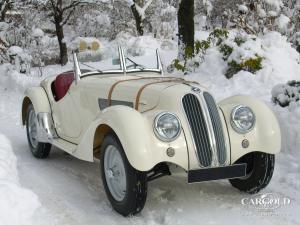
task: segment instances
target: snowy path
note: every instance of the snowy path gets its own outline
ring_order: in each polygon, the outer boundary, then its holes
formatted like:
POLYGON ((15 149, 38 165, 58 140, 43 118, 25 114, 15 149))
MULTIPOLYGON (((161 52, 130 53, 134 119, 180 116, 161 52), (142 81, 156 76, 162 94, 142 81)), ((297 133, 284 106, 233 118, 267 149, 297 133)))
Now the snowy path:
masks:
POLYGON ((18 160, 18 169, 21 185, 37 194, 41 203, 42 207, 37 210, 32 220, 34 225, 52 224, 63 225, 68 224, 73 225, 86 224, 90 225, 99 224, 147 224, 151 225, 160 224, 251 224, 291 224, 295 225, 300 224, 300 220, 297 214, 300 208, 299 202, 300 174, 299 164, 296 157, 291 154, 284 155, 280 153, 274 176, 268 188, 262 192, 273 192, 282 194, 291 198, 291 205, 277 209, 274 215, 260 216, 254 209, 250 210, 241 204, 241 199, 249 196, 241 193, 231 187, 227 181, 210 182, 192 185, 188 185, 183 178, 167 177, 155 181, 149 184, 149 190, 147 202, 144 211, 140 215, 129 218, 124 218, 113 211, 105 195, 100 178, 99 164, 84 162, 70 156, 57 149, 53 149, 48 160, 38 160, 32 157, 28 149, 25 130, 21 128, 19 115, 21 94, 0 90, 0 132, 9 138, 18 160))

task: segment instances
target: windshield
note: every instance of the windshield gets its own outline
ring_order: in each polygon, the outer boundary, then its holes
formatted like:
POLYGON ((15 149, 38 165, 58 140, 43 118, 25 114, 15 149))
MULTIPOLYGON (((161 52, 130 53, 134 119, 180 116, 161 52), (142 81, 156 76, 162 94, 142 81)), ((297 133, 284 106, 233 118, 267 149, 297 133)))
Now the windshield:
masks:
POLYGON ((102 48, 96 53, 91 54, 91 52, 81 52, 77 53, 78 60, 80 69, 83 76, 87 73, 91 74, 92 73, 104 74, 107 73, 117 73, 145 71, 161 72, 160 57, 155 49, 134 49, 134 51, 131 49, 124 49, 120 48, 102 48))

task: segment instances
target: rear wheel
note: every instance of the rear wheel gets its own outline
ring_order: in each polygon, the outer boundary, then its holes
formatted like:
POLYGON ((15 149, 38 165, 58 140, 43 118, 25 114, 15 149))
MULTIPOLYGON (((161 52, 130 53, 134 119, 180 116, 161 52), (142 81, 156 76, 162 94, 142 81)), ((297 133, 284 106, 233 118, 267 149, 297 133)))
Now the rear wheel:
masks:
POLYGON ((237 188, 241 191, 253 194, 258 192, 264 188, 268 185, 272 177, 274 169, 275 161, 275 157, 273 154, 269 154, 260 152, 253 152, 244 156, 237 161, 236 164, 243 163, 247 163, 247 167, 246 176, 242 178, 231 179, 229 180, 233 187, 237 188))
POLYGON ((123 149, 118 139, 113 135, 109 135, 105 137, 105 138, 101 147, 101 172, 103 184, 108 198, 112 206, 116 211, 124 216, 133 215, 141 211, 145 204, 147 196, 147 178, 146 173, 141 172, 136 170, 132 167, 128 161, 123 149))
POLYGON ((38 120, 37 122, 37 117, 32 104, 30 104, 27 111, 26 125, 27 137, 29 146, 32 153, 34 157, 42 159, 43 158, 47 158, 50 152, 51 148, 52 145, 48 143, 42 143, 38 141, 38 133, 37 126, 38 120))

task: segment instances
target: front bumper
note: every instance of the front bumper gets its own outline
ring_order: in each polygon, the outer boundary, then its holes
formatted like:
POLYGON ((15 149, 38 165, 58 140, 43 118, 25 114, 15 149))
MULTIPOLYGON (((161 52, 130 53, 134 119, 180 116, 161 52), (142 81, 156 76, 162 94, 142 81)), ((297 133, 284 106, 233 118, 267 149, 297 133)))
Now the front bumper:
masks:
POLYGON ((246 175, 246 170, 247 164, 235 164, 237 165, 232 165, 224 167, 208 168, 196 170, 192 170, 188 171, 188 183, 192 183, 199 182, 215 180, 226 179, 230 179, 234 178, 245 177, 246 175))

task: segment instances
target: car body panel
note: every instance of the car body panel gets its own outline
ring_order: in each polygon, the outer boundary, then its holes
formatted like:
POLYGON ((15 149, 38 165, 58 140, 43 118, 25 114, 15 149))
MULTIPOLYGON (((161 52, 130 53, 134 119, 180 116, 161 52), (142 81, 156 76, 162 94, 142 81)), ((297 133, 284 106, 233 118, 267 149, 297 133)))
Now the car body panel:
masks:
POLYGON ((47 78, 41 82, 41 86, 28 89, 25 93, 22 110, 23 124, 25 124, 26 113, 29 102, 32 102, 36 113, 41 115, 47 123, 53 123, 55 134, 51 135, 52 129, 45 129, 51 143, 80 159, 92 162, 99 152, 103 137, 109 132, 114 133, 118 138, 131 165, 139 171, 149 171, 159 163, 169 163, 177 165, 187 171, 204 168, 199 162, 199 158, 191 128, 182 104, 183 97, 187 94, 194 94, 200 103, 207 129, 210 136, 206 142, 210 144, 212 155, 212 162, 210 168, 233 165, 241 157, 250 152, 259 151, 274 154, 279 153, 281 146, 281 138, 280 129, 276 118, 271 110, 263 103, 249 96, 235 96, 224 100, 217 104, 216 111, 220 118, 220 123, 218 128, 224 136, 224 153, 227 157, 226 161, 221 166, 217 157, 216 146, 210 113, 203 93, 208 92, 205 88, 196 82, 188 81, 182 78, 167 76, 162 76, 161 64, 158 63, 160 69, 151 71, 141 71, 135 70, 127 73, 123 66, 123 75, 119 71, 106 73, 96 72, 81 74, 78 64, 74 65, 75 71, 74 80, 65 96, 58 101, 55 100, 52 89, 55 76, 47 78), (176 115, 180 119, 181 129, 180 135, 174 141, 164 142, 157 138, 154 132, 154 120, 161 112, 169 112, 176 115), (253 129, 247 134, 239 134, 231 127, 231 112, 238 105, 249 106, 256 114, 256 123, 253 129), (174 156, 168 156, 167 151, 170 147, 175 151, 174 156), (249 148, 242 147, 242 143, 245 139, 249 141, 249 148))
POLYGON ((281 134, 279 125, 275 116, 273 112, 268 108, 266 104, 252 97, 248 96, 234 96, 223 100, 219 104, 224 114, 226 120, 229 125, 228 127, 228 131, 230 139, 232 151, 231 152, 231 162, 233 163, 242 156, 250 152, 258 151, 273 154, 275 154, 279 152, 281 148, 281 134), (256 122, 254 128, 248 133, 244 134, 240 134, 235 131, 230 124, 231 119, 230 118, 232 109, 238 105, 242 105, 250 107, 254 111, 256 118, 256 122), (249 142, 249 148, 243 148, 241 143, 246 138, 249 142))

